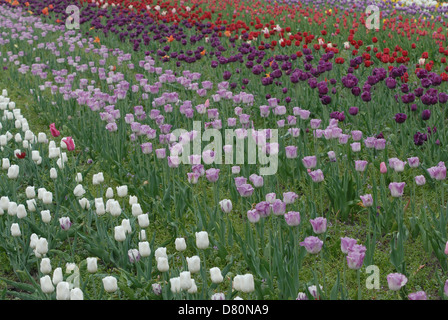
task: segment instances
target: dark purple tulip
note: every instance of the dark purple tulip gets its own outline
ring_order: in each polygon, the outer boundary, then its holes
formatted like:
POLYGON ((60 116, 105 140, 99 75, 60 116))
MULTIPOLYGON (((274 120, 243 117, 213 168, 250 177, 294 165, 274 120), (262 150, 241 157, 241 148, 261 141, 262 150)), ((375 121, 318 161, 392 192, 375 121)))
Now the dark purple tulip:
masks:
POLYGON ((407 117, 407 115, 403 113, 397 113, 395 116, 395 121, 398 123, 404 123, 406 121, 407 117))
POLYGON ((422 119, 426 121, 427 120, 430 118, 431 114, 430 110, 429 109, 425 109, 424 111, 423 109, 422 115, 422 119))
POLYGON ((350 107, 349 110, 349 114, 353 116, 357 115, 359 111, 359 108, 357 107, 350 107))

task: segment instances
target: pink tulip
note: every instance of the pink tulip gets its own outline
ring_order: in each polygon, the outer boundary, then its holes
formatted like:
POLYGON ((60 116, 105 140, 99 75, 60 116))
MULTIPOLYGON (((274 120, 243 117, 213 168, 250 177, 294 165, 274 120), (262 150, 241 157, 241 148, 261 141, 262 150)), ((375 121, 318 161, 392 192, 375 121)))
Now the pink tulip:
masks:
POLYGON ((55 123, 51 123, 49 127, 50 127, 50 131, 53 137, 58 137, 60 135, 60 131, 57 130, 55 126, 55 123))
POLYGON ((69 151, 73 151, 75 149, 75 145, 73 140, 72 137, 67 137, 61 140, 66 144, 68 152, 69 151))
POLYGON ((380 172, 383 174, 387 172, 387 168, 385 162, 381 162, 380 167, 380 172))

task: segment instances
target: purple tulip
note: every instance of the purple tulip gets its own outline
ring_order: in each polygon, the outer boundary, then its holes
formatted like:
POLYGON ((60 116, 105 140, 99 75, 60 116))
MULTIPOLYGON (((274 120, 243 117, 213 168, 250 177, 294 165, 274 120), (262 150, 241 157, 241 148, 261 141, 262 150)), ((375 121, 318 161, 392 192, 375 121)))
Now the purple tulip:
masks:
POLYGON ((270 203, 266 201, 263 201, 256 204, 255 208, 260 215, 262 217, 266 217, 270 215, 271 211, 271 207, 270 203))
POLYGON ((365 256, 365 251, 366 251, 364 246, 360 246, 358 249, 355 245, 352 248, 348 250, 348 253, 346 257, 348 266, 350 269, 357 270, 361 268, 362 267, 365 256))
POLYGON ((419 292, 411 293, 408 296, 409 300, 427 300, 427 296, 425 292, 423 291, 417 291, 419 292))
POLYGON ((275 215, 281 215, 285 214, 286 208, 286 203, 280 200, 281 199, 275 199, 271 205, 272 213, 275 215))
POLYGON ((361 200, 362 200, 363 204, 365 207, 369 207, 373 205, 373 198, 371 194, 367 194, 363 196, 360 196, 361 200))
POLYGON ((347 254, 351 248, 355 245, 356 245, 357 240, 352 238, 344 237, 342 238, 341 239, 341 251, 345 254, 347 254))
POLYGON ((416 184, 420 186, 425 184, 426 182, 425 176, 421 175, 417 176, 416 175, 415 180, 416 184))
POLYGON ((255 223, 259 221, 261 217, 257 210, 254 209, 252 210, 247 211, 247 216, 248 220, 252 223, 255 223))
POLYGON ((219 174, 220 170, 215 168, 211 168, 207 170, 206 171, 206 177, 209 182, 216 182, 219 178, 219 174))
POLYGON ((313 228, 314 233, 319 234, 325 233, 327 228, 327 219, 322 217, 318 217, 314 219, 310 219, 310 222, 313 228))
POLYGON ((238 185, 237 190, 242 197, 249 197, 253 194, 254 188, 249 184, 243 184, 239 186, 238 185))
POLYGON ((392 273, 388 275, 387 274, 387 279, 388 285, 390 290, 394 291, 398 291, 399 290, 406 284, 408 280, 405 275, 398 273, 392 273))
POLYGON ((320 169, 313 171, 309 172, 309 174, 313 181, 314 182, 318 183, 324 181, 324 177, 323 173, 321 169, 320 169))
POLYGON ((391 194, 392 197, 401 197, 403 194, 406 183, 404 182, 391 182, 389 185, 389 187, 391 194))
POLYGON ((299 212, 291 211, 284 215, 286 223, 290 226, 296 226, 300 224, 300 214, 299 212))
POLYGON ((252 174, 249 178, 249 180, 253 183, 254 187, 258 188, 263 186, 264 184, 264 182, 263 177, 255 174, 252 174))
POLYGON ((286 204, 290 204, 294 203, 297 198, 298 200, 298 195, 294 192, 287 192, 283 193, 283 202, 286 204))
POLYGON ((291 159, 293 159, 297 157, 297 151, 298 147, 294 146, 286 146, 285 148, 286 158, 291 159))
POLYGON ((366 167, 368 163, 367 161, 363 160, 355 160, 355 170, 359 172, 361 172, 365 171, 366 167))
POLYGON ((299 243, 299 245, 305 247, 305 248, 308 253, 315 254, 319 253, 321 250, 324 242, 317 237, 313 236, 310 236, 306 238, 305 237, 304 241, 299 243))
POLYGON ((303 165, 306 167, 304 168, 310 169, 316 167, 317 161, 317 160, 316 156, 307 156, 302 159, 303 165))

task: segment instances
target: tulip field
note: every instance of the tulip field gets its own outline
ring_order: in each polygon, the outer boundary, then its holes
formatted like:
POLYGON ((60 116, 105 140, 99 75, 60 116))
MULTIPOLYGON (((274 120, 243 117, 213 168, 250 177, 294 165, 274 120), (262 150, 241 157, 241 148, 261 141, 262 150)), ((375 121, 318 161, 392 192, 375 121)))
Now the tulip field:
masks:
POLYGON ((448 145, 448 2, 431 0, 277 0, 0 0, 0 300, 448 300, 448 188, 447 181, 448 145))

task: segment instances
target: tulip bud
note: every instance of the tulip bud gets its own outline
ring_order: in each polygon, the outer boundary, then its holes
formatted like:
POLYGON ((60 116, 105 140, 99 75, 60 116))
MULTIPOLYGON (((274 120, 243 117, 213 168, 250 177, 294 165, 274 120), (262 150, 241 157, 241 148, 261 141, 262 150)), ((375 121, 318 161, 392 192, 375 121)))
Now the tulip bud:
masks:
POLYGON ((48 242, 46 238, 39 238, 36 242, 36 247, 35 249, 37 253, 41 255, 45 255, 48 251, 48 242))
POLYGON ((132 214, 135 218, 136 217, 142 214, 143 212, 141 208, 140 204, 136 203, 134 204, 132 204, 132 214))
POLYGON ((186 258, 188 267, 188 269, 192 274, 200 271, 200 260, 199 256, 191 256, 193 257, 188 257, 186 258))
POLYGON ((167 272, 169 269, 168 259, 165 257, 161 257, 157 259, 157 268, 159 271, 160 272, 167 272))
POLYGON ((76 197, 80 197, 84 195, 86 192, 82 185, 80 184, 78 184, 75 188, 73 192, 76 197))
POLYGON ((97 264, 98 258, 94 257, 88 257, 87 259, 86 257, 87 267, 87 271, 90 273, 96 273, 98 269, 97 264))
POLYGON ((19 173, 19 166, 17 165, 12 165, 8 168, 8 172, 7 175, 9 179, 16 179, 18 177, 19 173))
POLYGON ((41 289, 43 293, 48 294, 54 292, 55 288, 54 287, 51 279, 49 275, 47 275, 42 277, 41 276, 40 281, 41 289))
POLYGON ((115 230, 114 237, 116 241, 121 242, 125 241, 126 237, 125 228, 122 226, 117 226, 113 229, 115 230))
POLYGON ((17 237, 21 236, 21 233, 20 228, 18 223, 13 223, 11 226, 10 230, 13 237, 17 237))
POLYGON ((35 191, 35 187, 33 186, 28 186, 25 191, 26 197, 29 199, 35 198, 36 194, 35 191))
POLYGON ((51 168, 50 171, 50 178, 52 179, 56 179, 57 177, 57 172, 55 168, 51 168))
POLYGON ((56 299, 59 300, 69 300, 70 298, 70 292, 69 283, 65 281, 60 281, 56 286, 56 299))
POLYGON ((124 197, 127 196, 128 191, 128 187, 126 185, 122 186, 116 187, 118 196, 120 197, 124 197))
POLYGON ((108 276, 102 279, 102 280, 105 292, 112 293, 116 291, 117 291, 118 287, 116 278, 112 276, 108 276))
POLYGON ((138 223, 141 228, 145 228, 149 226, 149 221, 148 214, 142 214, 138 215, 138 223))
POLYGON ((42 200, 44 204, 51 204, 53 199, 53 197, 52 192, 46 191, 43 195, 43 196, 42 200))
POLYGON ((185 251, 186 249, 186 242, 184 238, 176 238, 175 241, 175 247, 177 251, 185 251))
POLYGON ((21 204, 17 206, 17 218, 21 219, 26 217, 27 215, 27 213, 24 205, 22 204, 21 204))
POLYGON ((191 288, 192 284, 191 273, 188 271, 184 271, 179 274, 180 281, 180 286, 181 290, 187 290, 191 288))
POLYGON ((52 270, 51 263, 49 258, 44 258, 41 260, 40 267, 40 271, 44 274, 49 274, 52 270))
POLYGON ((217 267, 215 267, 210 269, 210 273, 211 279, 213 283, 221 283, 223 281, 223 277, 221 273, 221 270, 217 267))
POLYGON ((72 300, 84 300, 83 293, 81 289, 79 288, 74 288, 70 290, 70 295, 69 299, 72 300))
POLYGON ((59 267, 55 269, 53 273, 53 276, 52 280, 54 285, 56 285, 63 281, 63 275, 62 268, 59 267))
POLYGON ((42 210, 41 213, 41 218, 44 223, 49 223, 51 220, 51 215, 49 210, 42 210))
POLYGON ((140 242, 139 243, 139 252, 142 257, 146 257, 150 256, 151 252, 150 246, 148 241, 142 241, 140 242))
POLYGON ((131 233, 132 231, 131 225, 130 224, 130 220, 128 219, 123 219, 122 221, 122 225, 126 233, 131 233))
POLYGON ((180 292, 181 288, 181 284, 180 277, 173 277, 175 278, 170 278, 170 288, 173 293, 176 293, 180 292))
POLYGON ((113 189, 110 187, 106 190, 106 198, 110 199, 114 197, 113 189))
POLYGON ((209 242, 208 233, 205 231, 195 232, 196 238, 196 245, 198 249, 204 249, 208 248, 209 244, 209 242))

